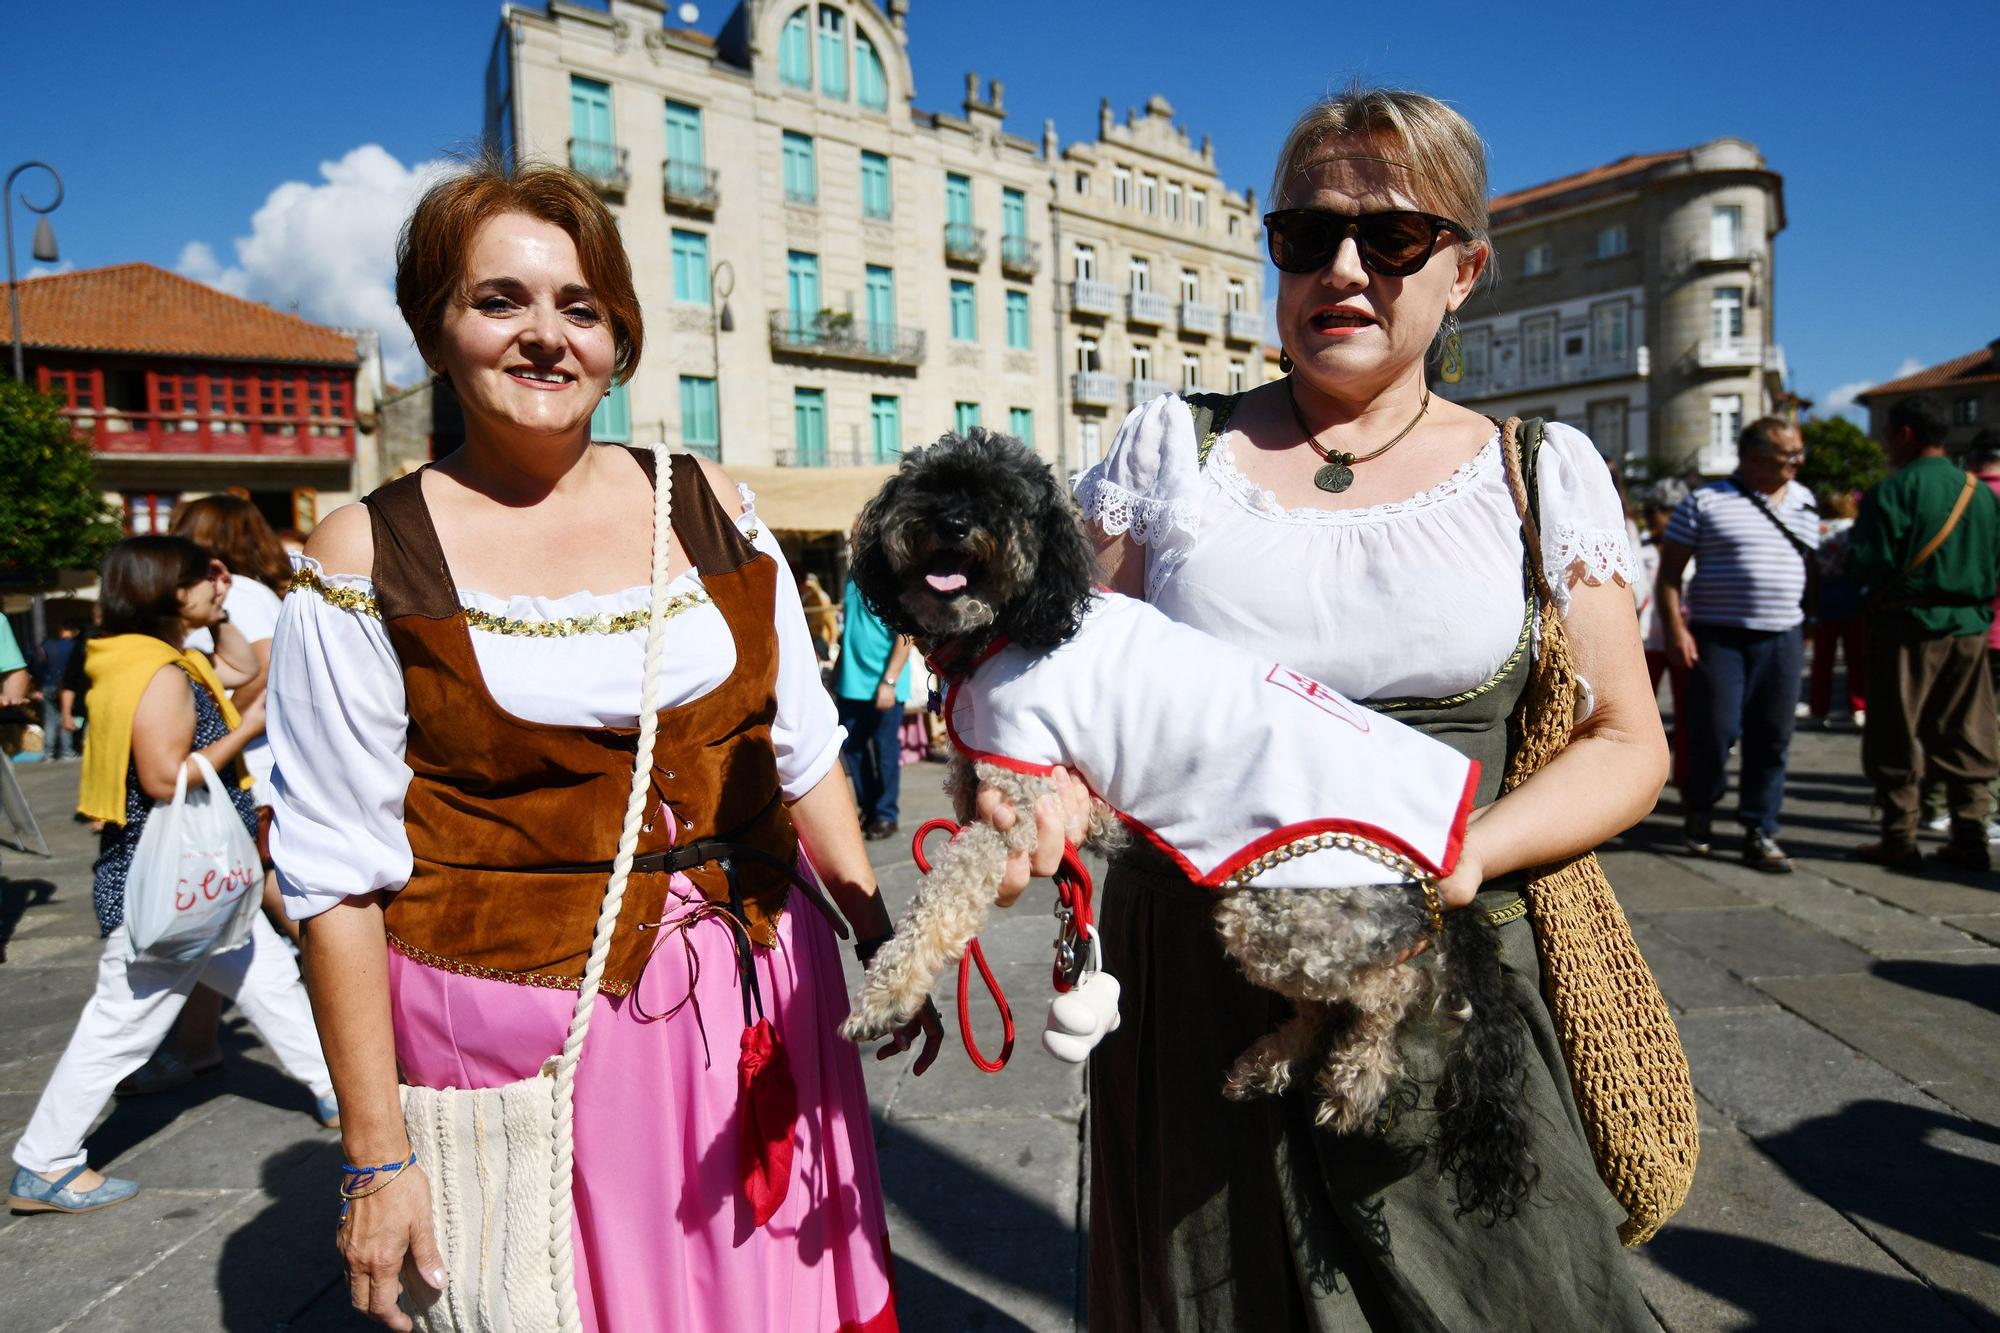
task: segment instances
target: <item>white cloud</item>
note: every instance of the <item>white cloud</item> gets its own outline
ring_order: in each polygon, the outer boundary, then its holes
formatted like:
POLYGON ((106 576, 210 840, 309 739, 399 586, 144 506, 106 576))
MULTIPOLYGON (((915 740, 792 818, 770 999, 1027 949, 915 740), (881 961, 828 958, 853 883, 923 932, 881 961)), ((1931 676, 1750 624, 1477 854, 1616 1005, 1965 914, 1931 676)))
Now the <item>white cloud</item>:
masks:
POLYGON ((386 374, 394 382, 411 383, 423 369, 393 299, 394 249, 399 227, 418 194, 449 166, 438 160, 405 167, 379 145, 368 144, 352 149, 342 159, 319 164, 320 184, 289 180, 275 188, 250 220, 250 234, 234 239, 235 263, 225 264, 207 242, 191 241, 182 250, 176 268, 184 275, 231 293, 325 324, 372 329, 380 333, 386 374))
POLYGON ((75 266, 71 261, 62 261, 52 265, 37 264, 30 267, 22 276, 24 280, 28 279, 65 274, 74 270, 75 266))
POLYGON ((1841 384, 1826 392, 1817 405, 1821 413, 1842 415, 1864 428, 1868 425, 1866 409, 1855 400, 1858 394, 1876 385, 1913 374, 1925 368, 1924 363, 1914 357, 1906 357, 1892 373, 1868 379, 1841 384))

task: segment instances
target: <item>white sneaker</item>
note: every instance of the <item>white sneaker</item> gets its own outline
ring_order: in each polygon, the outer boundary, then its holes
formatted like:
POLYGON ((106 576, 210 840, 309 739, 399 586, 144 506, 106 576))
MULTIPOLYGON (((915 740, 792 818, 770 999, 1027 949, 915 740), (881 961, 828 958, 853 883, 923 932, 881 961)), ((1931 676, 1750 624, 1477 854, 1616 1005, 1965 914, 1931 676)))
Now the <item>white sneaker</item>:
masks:
POLYGON ((1865 709, 1855 709, 1852 715, 1852 721, 1854 726, 1857 730, 1865 728, 1866 717, 1866 713, 1865 709))
POLYGON ((1951 817, 1947 814, 1940 814, 1923 820, 1922 828, 1932 832, 1943 833, 1949 832, 1951 825, 1951 817))

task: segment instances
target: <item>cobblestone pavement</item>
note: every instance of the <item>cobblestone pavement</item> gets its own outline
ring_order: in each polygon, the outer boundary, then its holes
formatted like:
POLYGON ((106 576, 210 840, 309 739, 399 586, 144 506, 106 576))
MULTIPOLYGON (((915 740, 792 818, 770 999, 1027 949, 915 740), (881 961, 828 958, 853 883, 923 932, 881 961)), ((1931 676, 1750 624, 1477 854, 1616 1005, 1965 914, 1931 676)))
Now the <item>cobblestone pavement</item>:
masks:
MULTIPOLYGON (((1680 854, 1672 802, 1607 853, 1606 863, 1681 1024, 1704 1109, 1703 1158, 1692 1198, 1676 1222, 1632 1260, 1661 1319, 1671 1330, 2000 1329, 2000 879, 1964 875, 1902 876, 1858 864, 1848 854, 1869 832, 1853 734, 1800 734, 1783 839, 1800 858, 1799 874, 1769 877, 1740 866, 1725 845, 1707 862, 1680 854)), ((10 1330, 321 1330, 369 1327, 348 1311, 330 1247, 337 1138, 312 1124, 310 1103, 233 1012, 227 1020, 228 1072, 182 1092, 117 1105, 91 1135, 91 1160, 146 1185, 135 1202, 91 1218, 0 1218, 0 1325, 10 1330)), ((1037 1049, 1051 934, 1045 894, 997 921, 986 947, 1021 1016, 1022 1048, 1003 1075, 983 1076, 955 1049, 919 1080, 902 1060, 867 1064, 895 1248, 903 1327, 916 1331, 1080 1329, 1085 1178, 1082 1077, 1037 1049)), ((0 897, 0 1138, 17 1136, 89 990, 98 946, 89 906, 89 839, 69 820, 75 765, 18 768, 56 854, 49 861, 7 850, 0 897)), ((905 828, 942 809, 934 766, 906 770, 905 828)), ((906 841, 870 844, 898 906, 916 882, 906 841)))

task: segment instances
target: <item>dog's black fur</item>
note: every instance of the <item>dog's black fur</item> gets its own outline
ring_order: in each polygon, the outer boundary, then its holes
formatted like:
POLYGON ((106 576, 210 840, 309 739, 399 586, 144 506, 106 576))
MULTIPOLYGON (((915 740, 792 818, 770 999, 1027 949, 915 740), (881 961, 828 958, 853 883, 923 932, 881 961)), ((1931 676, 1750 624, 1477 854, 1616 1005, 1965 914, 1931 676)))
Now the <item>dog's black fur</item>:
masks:
MULTIPOLYGON (((1096 559, 1069 494, 1043 459, 1014 438, 975 428, 906 455, 899 471, 865 507, 856 534, 851 573, 863 599, 891 630, 925 641, 935 660, 969 664, 998 638, 1032 649, 1053 648, 1074 635, 1093 595, 1096 559), (941 593, 917 572, 966 576, 963 588, 941 593)), ((1472 910, 1447 913, 1434 1011, 1454 1034, 1435 1096, 1437 1168, 1455 1179, 1459 1213, 1490 1223, 1514 1214, 1538 1176, 1522 1099, 1527 1053, 1526 1022, 1505 995, 1494 928, 1472 910)), ((960 807, 969 805, 970 792, 958 792, 960 807)))

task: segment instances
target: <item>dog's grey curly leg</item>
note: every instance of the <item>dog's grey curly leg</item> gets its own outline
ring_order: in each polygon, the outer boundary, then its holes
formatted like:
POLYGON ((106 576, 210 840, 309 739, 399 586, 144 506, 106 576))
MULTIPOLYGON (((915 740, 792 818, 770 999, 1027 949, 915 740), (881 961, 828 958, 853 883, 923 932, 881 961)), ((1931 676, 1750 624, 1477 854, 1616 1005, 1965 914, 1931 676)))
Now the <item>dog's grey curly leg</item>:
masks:
MULTIPOLYGON (((1038 833, 1032 814, 1024 814, 1006 834, 978 821, 969 825, 941 852, 893 936, 877 953, 841 1032, 853 1041, 884 1037, 914 1017, 946 967, 957 961, 982 927, 992 907, 1009 855, 1033 849, 1038 833)), ((1030 812, 1037 797, 1050 788, 1048 781, 980 763, 977 779, 1000 788, 1020 812, 1030 812)))
POLYGON ((1223 1094, 1234 1101, 1282 1093, 1291 1085, 1294 1066, 1309 1059, 1329 1024, 1331 1006, 1311 1001, 1300 1001, 1290 1019, 1274 1032, 1259 1039, 1240 1056, 1225 1079, 1223 1094))
POLYGON ((1418 968, 1392 963, 1357 978, 1352 993, 1356 1019, 1342 1039, 1336 1042, 1315 1080, 1321 1099, 1315 1115, 1316 1123, 1344 1133, 1368 1126, 1404 1067, 1397 1040, 1406 1019, 1421 1006, 1428 991, 1428 979, 1418 968))

